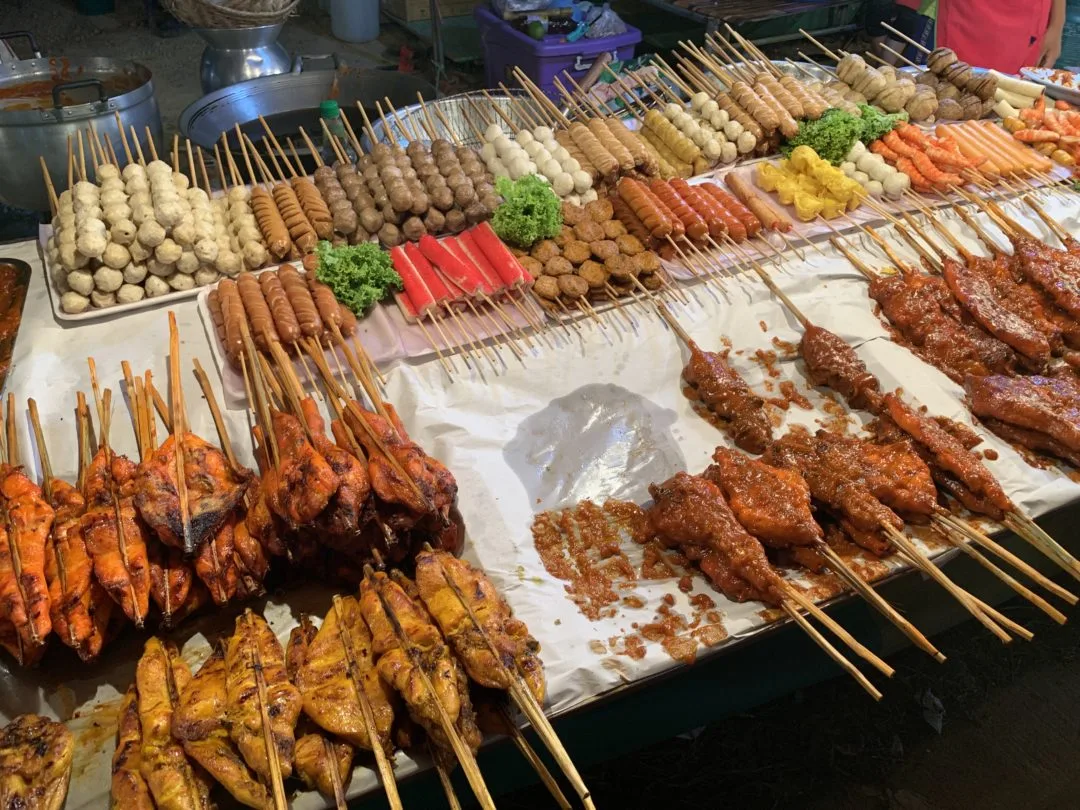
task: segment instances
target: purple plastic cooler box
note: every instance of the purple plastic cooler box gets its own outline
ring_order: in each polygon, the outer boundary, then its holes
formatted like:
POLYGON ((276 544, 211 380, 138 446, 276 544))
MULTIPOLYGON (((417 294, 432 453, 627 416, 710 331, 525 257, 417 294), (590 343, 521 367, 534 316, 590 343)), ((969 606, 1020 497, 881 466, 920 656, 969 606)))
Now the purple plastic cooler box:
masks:
POLYGON ((629 26, 625 33, 600 39, 581 38, 575 42, 566 42, 564 36, 548 36, 538 41, 515 29, 509 23, 498 18, 485 4, 476 8, 474 14, 478 23, 485 54, 486 82, 488 87, 497 87, 500 80, 512 87, 517 86, 510 69, 517 66, 525 73, 553 99, 561 98, 552 80, 566 70, 577 80, 582 78, 599 55, 609 52, 614 60, 627 60, 633 58, 636 45, 643 39, 640 30, 629 26))

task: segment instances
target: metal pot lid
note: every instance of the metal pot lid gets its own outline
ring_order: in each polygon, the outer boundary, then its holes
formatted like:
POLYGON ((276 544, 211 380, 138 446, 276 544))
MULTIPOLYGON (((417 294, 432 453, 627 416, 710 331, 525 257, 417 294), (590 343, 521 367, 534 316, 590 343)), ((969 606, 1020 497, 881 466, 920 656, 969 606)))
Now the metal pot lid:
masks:
POLYGON ((0 63, 0 124, 22 123, 27 124, 83 119, 125 109, 153 93, 150 70, 135 62, 102 57, 69 58, 65 57, 48 57, 0 63))
POLYGON ((397 104, 403 105, 416 98, 417 91, 429 98, 434 98, 434 87, 420 76, 376 69, 340 67, 336 70, 302 69, 302 57, 296 57, 293 72, 250 80, 216 90, 189 105, 179 116, 179 130, 186 137, 205 148, 211 148, 225 130, 230 132, 236 123, 256 141, 264 134, 257 116, 263 115, 279 137, 295 134, 297 123, 303 125, 310 136, 320 135, 317 106, 325 99, 339 99, 343 112, 353 118, 356 100, 360 101, 374 119, 374 102, 388 96, 397 104))

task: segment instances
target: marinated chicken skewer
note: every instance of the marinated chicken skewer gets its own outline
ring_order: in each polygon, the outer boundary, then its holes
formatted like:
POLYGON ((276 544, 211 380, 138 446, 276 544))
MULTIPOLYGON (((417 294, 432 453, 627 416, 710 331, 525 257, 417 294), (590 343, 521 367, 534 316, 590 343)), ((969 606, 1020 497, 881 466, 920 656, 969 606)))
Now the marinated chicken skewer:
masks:
POLYGON ((232 738, 246 762, 263 781, 270 783, 275 807, 281 810, 287 806, 282 781, 292 773, 295 750, 295 729, 301 708, 300 693, 287 677, 283 649, 264 619, 248 610, 236 620, 234 634, 228 641, 225 653, 227 700, 227 720, 232 738))
POLYGON ((418 594, 473 680, 485 687, 507 691, 525 715, 573 785, 586 808, 595 806, 590 793, 542 709, 546 689, 542 664, 538 656, 539 645, 522 622, 513 618, 510 608, 484 573, 446 552, 429 547, 416 556, 416 583, 418 594))
POLYGON ((146 643, 136 669, 136 685, 142 740, 140 755, 140 771, 149 788, 157 810, 210 810, 209 785, 203 776, 196 772, 187 758, 181 745, 172 737, 172 725, 180 694, 187 686, 191 678, 190 670, 173 646, 153 636, 146 643))
POLYGON ((125 693, 121 701, 117 724, 116 746, 112 759, 112 772, 110 790, 110 810, 155 810, 155 806, 141 768, 142 733, 136 688, 133 683, 125 693))
POLYGON ((462 766, 474 794, 483 808, 494 808, 494 804, 477 765, 474 754, 480 743, 480 732, 476 726, 464 671, 448 650, 438 629, 403 589, 384 573, 365 565, 365 575, 360 587, 360 609, 372 633, 373 649, 377 656, 376 666, 381 676, 402 695, 414 720, 424 728, 434 745, 445 756, 452 752, 462 766))
POLYGON ((231 469, 237 472, 237 476, 247 480, 243 497, 226 519, 214 540, 206 544, 205 555, 213 553, 218 560, 225 559, 225 574, 216 593, 212 582, 207 582, 208 573, 215 571, 212 564, 203 563, 204 570, 200 570, 200 561, 195 562, 195 568, 218 604, 236 594, 242 597, 257 596, 262 593, 262 584, 270 568, 267 552, 247 528, 247 511, 252 508, 259 486, 258 476, 240 465, 234 450, 212 387, 197 356, 194 358, 194 371, 213 417, 219 442, 231 469))
POLYGON ((171 726, 172 735, 182 745, 184 752, 229 792, 237 801, 246 806, 262 810, 272 806, 271 798, 266 788, 250 771, 230 737, 226 722, 228 709, 227 698, 225 655, 221 647, 216 646, 198 671, 180 691, 171 726))
POLYGON ((376 671, 371 634, 362 617, 358 600, 354 597, 335 597, 333 606, 309 644, 304 659, 293 679, 302 696, 305 714, 320 728, 356 747, 373 751, 390 807, 401 808, 392 767, 391 729, 394 722, 393 693, 376 671))
MULTIPOLYGON (((161 612, 164 627, 170 627, 183 615, 188 615, 196 606, 193 591, 196 581, 192 567, 184 558, 182 550, 151 537, 147 541, 147 551, 150 567, 150 596, 161 612)), ((146 397, 139 397, 132 383, 133 422, 141 458, 140 471, 145 469, 142 465, 152 458, 156 448, 156 426, 154 413, 146 397)))
POLYGON ((697 562, 711 583, 733 601, 758 600, 781 608, 838 664, 854 678, 877 701, 882 695, 872 683, 803 617, 797 607, 802 607, 836 634, 855 652, 889 677, 893 669, 867 649, 796 589, 776 574, 768 562, 761 544, 743 529, 728 506, 719 488, 707 479, 678 472, 674 477, 660 484, 651 484, 649 490, 655 502, 646 512, 651 532, 666 545, 680 548, 687 557, 697 562))
POLYGON ((228 465, 222 452, 188 430, 180 378, 179 336, 174 313, 169 312, 170 346, 171 436, 140 466, 136 503, 141 515, 167 546, 182 548, 186 556, 192 556, 215 534, 242 496, 247 480, 240 477, 241 471, 228 465))
POLYGON ((113 600, 119 604, 125 615, 141 628, 148 611, 151 585, 147 545, 148 536, 133 504, 135 464, 125 457, 114 454, 108 442, 111 413, 111 393, 107 388, 101 396, 96 381, 96 370, 91 360, 91 375, 100 426, 99 447, 84 478, 84 494, 86 509, 83 518, 83 534, 94 565, 94 575, 113 600))
POLYGON ((739 448, 755 454, 762 453, 772 440, 772 428, 764 400, 753 393, 747 384, 719 353, 702 351, 670 313, 665 305, 657 303, 657 309, 690 352, 690 359, 683 371, 683 378, 693 390, 697 398, 726 423, 732 439, 739 448))
POLYGON ((923 634, 902 616, 855 572, 825 541, 825 535, 812 515, 810 490, 805 480, 797 471, 772 466, 733 450, 718 446, 713 455, 714 463, 702 475, 722 490, 739 523, 765 546, 793 552, 796 561, 814 570, 816 564, 825 563, 845 582, 863 597, 916 645, 940 662, 946 659, 923 634), (821 559, 804 559, 807 553, 821 559))
MULTIPOLYGON (((338 810, 347 810, 345 790, 351 777, 354 749, 349 743, 333 739, 324 733, 308 719, 301 719, 295 747, 295 770, 311 790, 317 790, 325 797, 333 800, 338 810)), ((319 631, 306 614, 301 614, 299 625, 292 629, 285 651, 286 670, 290 680, 299 690, 299 674, 310 653, 311 644, 319 631)))
POLYGON ((7 457, 0 464, 0 615, 13 626, 17 642, 8 648, 19 661, 31 662, 39 657, 52 627, 49 592, 46 576, 46 546, 54 521, 55 511, 43 497, 40 488, 27 477, 20 466, 18 442, 14 417, 14 396, 9 394, 7 421, 7 457))
MULTIPOLYGON (((44 498, 53 505, 56 513, 50 542, 46 546, 46 575, 49 585, 52 628, 62 642, 76 650, 82 660, 91 661, 98 656, 105 641, 114 603, 93 576, 92 563, 83 538, 82 516, 85 511, 85 500, 79 488, 54 477, 36 403, 30 398, 28 405, 42 472, 44 498)), ((89 463, 89 416, 85 400, 80 391, 76 413, 78 429, 78 453, 81 479, 89 463)))
MULTIPOLYGON (((1012 503, 979 459, 955 437, 930 422, 929 418, 912 411, 899 427, 935 458, 945 474, 935 474, 936 482, 969 509, 999 521, 1060 565, 1076 578, 1080 580, 1080 562, 1012 503)), ((833 239, 833 244, 858 268, 865 274, 873 274, 859 259, 833 239)), ((955 376, 961 385, 971 370, 955 376)), ((986 370, 974 376, 988 376, 986 370)), ((891 406, 897 409, 902 403, 891 406)))
MULTIPOLYGON (((871 374, 852 348, 839 336, 812 323, 779 288, 765 270, 755 263, 756 269, 764 282, 803 327, 803 333, 799 346, 810 379, 814 384, 831 388, 841 394, 852 409, 865 410, 880 418, 885 412, 885 402, 879 380, 871 374)), ((1015 580, 963 541, 970 540, 1012 565, 1043 587, 1072 604, 1076 604, 1077 597, 1045 576, 966 522, 946 511, 928 493, 923 496, 923 515, 929 517, 937 530, 1019 594, 1030 601, 1059 623, 1066 618, 1058 610, 1015 580)), ((943 481, 956 481, 950 474, 946 480, 944 471, 921 453, 935 482, 941 487, 943 481)), ((963 427, 949 421, 949 430, 957 434, 963 427)))
POLYGON ((0 730, 0 807, 16 810, 22 808, 37 810, 62 810, 68 792, 75 742, 73 735, 64 724, 33 714, 21 714, 0 730))

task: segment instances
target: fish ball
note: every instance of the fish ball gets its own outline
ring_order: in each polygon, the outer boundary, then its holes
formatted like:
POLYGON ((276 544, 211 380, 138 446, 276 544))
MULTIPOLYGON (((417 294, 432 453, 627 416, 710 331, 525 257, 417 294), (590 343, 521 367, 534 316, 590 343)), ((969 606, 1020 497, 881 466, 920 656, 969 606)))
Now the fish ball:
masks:
POLYGON ((66 280, 69 287, 74 291, 84 296, 88 296, 93 290, 95 286, 93 275, 89 272, 84 270, 75 270, 67 274, 66 280))
POLYGON ((571 174, 575 191, 580 194, 585 192, 592 187, 592 178, 589 173, 579 169, 571 174))
POLYGON ((111 292, 105 292, 96 290, 91 293, 90 298, 92 305, 97 308, 105 308, 113 306, 116 304, 115 294, 111 292))
POLYGON ((171 289, 168 283, 163 279, 156 276, 151 276, 146 279, 144 286, 147 298, 158 297, 170 293, 171 289))
POLYGON ((94 274, 94 282, 97 289, 103 292, 115 292, 123 283, 123 275, 121 271, 113 268, 102 266, 94 274))
POLYGON ((130 263, 122 270, 124 282, 128 284, 138 284, 144 281, 148 273, 145 264, 130 263))
POLYGON ((195 288, 195 282, 193 276, 184 273, 176 272, 169 276, 166 280, 170 288, 175 291, 187 291, 195 288))
POLYGON ((145 296, 146 292, 143 287, 132 284, 125 284, 120 287, 116 294, 116 301, 120 304, 124 304, 135 303, 142 300, 145 296))
POLYGON ((68 314, 78 314, 84 312, 90 305, 90 299, 86 296, 73 291, 68 291, 61 296, 60 303, 62 311, 68 314))

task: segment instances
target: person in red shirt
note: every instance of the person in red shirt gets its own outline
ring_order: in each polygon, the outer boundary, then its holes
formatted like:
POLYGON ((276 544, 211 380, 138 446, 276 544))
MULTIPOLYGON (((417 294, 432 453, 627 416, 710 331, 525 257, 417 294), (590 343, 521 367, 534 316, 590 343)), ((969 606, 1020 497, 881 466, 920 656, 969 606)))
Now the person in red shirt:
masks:
POLYGON ((1063 29, 1066 11, 1066 0, 939 0, 937 20, 937 46, 952 48, 958 58, 974 66, 993 68, 1005 73, 1017 73, 1023 66, 1052 67, 1061 54, 1063 29))

